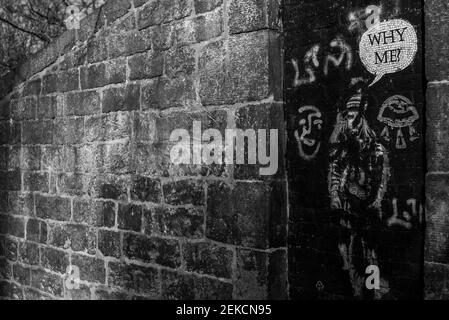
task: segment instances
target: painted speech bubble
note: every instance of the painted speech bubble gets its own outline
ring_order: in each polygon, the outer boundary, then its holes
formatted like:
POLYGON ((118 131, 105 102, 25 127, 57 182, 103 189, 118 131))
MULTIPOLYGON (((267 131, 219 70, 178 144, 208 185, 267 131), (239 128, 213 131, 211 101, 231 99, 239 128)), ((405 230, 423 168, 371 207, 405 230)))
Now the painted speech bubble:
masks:
POLYGON ((374 85, 377 82, 385 75, 401 71, 408 67, 414 61, 418 47, 417 45, 418 41, 416 32, 413 26, 407 21, 400 19, 393 19, 376 24, 364 33, 360 41, 359 50, 360 57, 363 64, 369 72, 375 75, 375 79, 370 86, 374 85))

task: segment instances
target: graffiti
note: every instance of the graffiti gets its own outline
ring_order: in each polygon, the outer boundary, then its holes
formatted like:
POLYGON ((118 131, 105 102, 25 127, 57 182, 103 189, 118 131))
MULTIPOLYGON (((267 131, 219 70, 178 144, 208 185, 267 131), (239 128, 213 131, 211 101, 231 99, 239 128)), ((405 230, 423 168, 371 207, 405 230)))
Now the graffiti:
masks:
POLYGON ((340 239, 338 245, 339 251, 344 263, 344 269, 348 271, 355 296, 361 296, 364 279, 363 270, 358 270, 355 265, 353 253, 356 242, 363 247, 363 261, 369 265, 377 265, 377 258, 375 238, 367 235, 376 232, 382 217, 382 204, 390 177, 390 168, 389 159, 386 148, 377 141, 376 134, 370 127, 365 115, 366 111, 371 105, 373 101, 362 85, 354 88, 354 92, 345 99, 344 105, 340 106, 334 131, 331 137, 330 159, 328 181, 328 187, 330 198, 330 208, 341 216, 340 226, 348 230, 348 234, 340 239))
POLYGON ((413 103, 406 97, 398 95, 394 95, 386 100, 383 104, 381 108, 377 119, 382 123, 386 125, 381 134, 381 136, 385 141, 390 142, 392 139, 392 133, 389 131, 397 130, 396 137, 396 141, 395 145, 396 149, 407 149, 407 142, 402 131, 404 128, 408 128, 409 137, 409 141, 413 142, 420 138, 414 127, 414 123, 419 119, 419 115, 413 103))
POLYGON ((350 12, 347 18, 349 24, 348 31, 352 33, 356 33, 360 35, 364 33, 368 29, 377 24, 380 23, 380 19, 381 9, 380 7, 373 5, 368 6, 368 7, 350 12))
MULTIPOLYGON (((298 60, 294 58, 291 61, 295 72, 295 76, 293 82, 293 87, 296 88, 305 85, 314 83, 317 79, 316 73, 321 64, 318 58, 318 54, 322 48, 318 43, 306 52, 303 60, 306 76, 302 77, 299 69, 298 60)), ((346 58, 346 62, 344 65, 345 70, 350 71, 353 65, 353 55, 351 46, 347 43, 342 35, 337 35, 329 44, 330 48, 339 50, 338 54, 329 53, 324 57, 323 66, 323 70, 324 76, 328 76, 330 64, 337 68, 341 66, 346 58)))
POLYGON ((346 56, 346 61, 345 68, 348 72, 351 69, 353 62, 352 48, 346 43, 341 35, 338 35, 335 39, 331 41, 330 46, 333 48, 340 48, 340 54, 338 58, 330 54, 326 56, 324 66, 324 74, 327 76, 329 72, 329 62, 333 63, 335 67, 339 67, 342 63, 346 56))
POLYGON ((360 59, 362 63, 369 72, 375 76, 371 86, 380 80, 384 75, 398 72, 405 69, 412 63, 416 55, 418 47, 417 45, 418 41, 416 32, 413 26, 407 21, 399 19, 395 19, 379 23, 364 33, 360 41, 359 48, 360 59))
POLYGON ((305 55, 304 60, 305 72, 307 73, 307 77, 300 79, 300 73, 297 60, 292 58, 292 63, 295 70, 295 76, 293 84, 293 87, 298 87, 305 84, 310 84, 315 82, 316 78, 314 68, 318 68, 320 64, 318 60, 318 53, 320 49, 320 45, 314 45, 305 55))
POLYGON ((304 160, 309 161, 315 158, 319 151, 321 146, 321 142, 317 141, 320 139, 323 122, 321 113, 316 107, 312 106, 303 106, 298 111, 299 115, 299 119, 298 124, 299 128, 295 132, 295 137, 298 145, 299 153, 300 157, 304 160))
POLYGON ((419 205, 419 209, 417 200, 412 198, 407 200, 406 205, 412 210, 408 211, 403 211, 401 216, 399 215, 398 204, 398 200, 399 199, 395 198, 392 200, 393 214, 388 220, 386 224, 390 227, 396 226, 401 227, 408 230, 412 229, 413 227, 412 221, 413 217, 417 217, 420 224, 423 222, 423 218, 424 210, 422 205, 419 205))

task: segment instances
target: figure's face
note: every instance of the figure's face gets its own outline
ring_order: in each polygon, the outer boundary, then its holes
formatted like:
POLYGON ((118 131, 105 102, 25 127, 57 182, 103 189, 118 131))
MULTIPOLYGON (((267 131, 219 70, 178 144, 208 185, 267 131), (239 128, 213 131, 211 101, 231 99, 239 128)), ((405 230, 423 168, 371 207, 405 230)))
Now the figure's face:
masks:
POLYGON ((346 117, 347 127, 349 131, 353 131, 357 129, 360 121, 360 112, 357 110, 348 110, 346 114, 346 117))

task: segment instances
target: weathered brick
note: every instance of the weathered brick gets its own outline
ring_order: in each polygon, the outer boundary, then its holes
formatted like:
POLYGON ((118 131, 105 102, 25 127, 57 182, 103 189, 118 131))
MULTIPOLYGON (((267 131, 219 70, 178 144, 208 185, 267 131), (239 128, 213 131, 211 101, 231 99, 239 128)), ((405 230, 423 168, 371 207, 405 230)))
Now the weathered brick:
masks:
POLYGON ((112 0, 106 2, 103 6, 101 12, 100 18, 102 25, 109 25, 127 13, 131 7, 131 2, 128 0, 112 0))
POLYGON ((49 230, 48 239, 48 243, 53 246, 65 249, 71 248, 74 251, 79 252, 83 252, 91 254, 96 254, 96 235, 94 230, 86 226, 80 225, 71 224, 67 225, 59 225, 55 224, 50 226, 49 230))
POLYGON ((13 275, 12 269, 12 265, 10 264, 6 258, 0 258, 0 279, 6 280, 7 279, 11 279, 13 275))
POLYGON ((38 98, 37 115, 37 119, 54 119, 58 113, 62 113, 62 101, 56 96, 41 96, 38 98))
POLYGON ((40 94, 41 88, 41 79, 36 79, 26 83, 23 90, 23 96, 35 96, 40 94))
POLYGON ((230 4, 229 11, 230 20, 229 23, 230 34, 235 33, 248 32, 265 28, 275 27, 278 16, 278 7, 277 5, 278 1, 274 0, 232 0, 230 4))
POLYGON ((99 146, 98 150, 99 152, 97 159, 97 166, 101 172, 108 172, 112 173, 121 174, 129 173, 133 171, 132 162, 131 145, 130 141, 125 143, 118 143, 103 145, 99 146))
POLYGON ((39 246, 36 244, 28 242, 21 242, 19 247, 18 248, 19 261, 26 264, 35 266, 40 264, 39 246))
POLYGON ((55 121, 53 135, 54 133, 53 142, 55 144, 77 144, 82 143, 84 132, 84 118, 59 118, 55 121))
POLYGON ((99 288, 95 290, 95 299, 98 300, 114 301, 117 300, 117 301, 130 300, 130 296, 126 292, 120 291, 115 291, 107 290, 104 288, 99 288))
POLYGON ((150 210, 144 210, 145 232, 148 235, 155 235, 179 237, 184 237, 192 239, 199 239, 204 237, 204 213, 203 209, 193 208, 175 208, 177 209, 160 207, 150 210))
POLYGON ((0 281, 0 297, 8 298, 14 300, 22 300, 23 298, 23 292, 21 288, 21 287, 14 283, 5 281, 0 281))
POLYGON ((31 270, 19 264, 15 264, 13 267, 14 277, 15 280, 19 283, 23 285, 29 286, 31 282, 31 270))
POLYGON ((26 231, 27 240, 30 241, 41 243, 46 243, 47 239, 47 226, 45 222, 35 219, 29 219, 26 227, 27 233, 26 231))
POLYGON ((91 286, 83 284, 80 284, 79 288, 76 288, 70 289, 66 287, 65 290, 65 299, 68 300, 82 301, 91 300, 91 295, 92 297, 91 290, 91 286))
POLYGON ((285 201, 283 198, 282 188, 278 189, 276 185, 270 187, 262 183, 253 183, 239 182, 233 187, 221 182, 218 182, 208 185, 207 216, 206 226, 207 224, 206 236, 211 239, 221 242, 258 248, 277 247, 281 247, 285 245, 286 229, 286 218, 285 201))
MULTIPOLYGON (((175 31, 173 25, 156 25, 158 26, 151 27, 140 31, 144 33, 146 38, 151 39, 152 49, 157 52, 165 51, 170 48, 173 44, 173 39, 175 31)), ((181 21, 177 23, 183 23, 181 21)))
POLYGON ((180 77, 172 79, 162 77, 150 82, 142 87, 142 110, 151 109, 161 109, 185 107, 186 108, 198 106, 197 97, 196 99, 195 83, 191 77, 180 76, 180 77))
POLYGON ((49 191, 49 174, 45 172, 24 172, 23 175, 23 190, 29 192, 39 192, 48 193, 49 191))
POLYGON ((116 205, 112 202, 104 202, 98 201, 94 202, 89 200, 75 199, 73 205, 73 218, 75 222, 80 223, 85 223, 92 226, 101 227, 113 227, 115 224, 115 211, 116 205))
POLYGON ((102 61, 107 60, 108 56, 108 45, 109 39, 105 37, 98 37, 93 39, 89 42, 86 50, 87 54, 87 60, 88 64, 102 61))
POLYGON ((165 72, 167 76, 171 78, 176 77, 180 75, 191 75, 195 71, 196 63, 196 52, 194 48, 183 46, 183 47, 171 49, 166 53, 165 64, 165 72))
POLYGON ((40 170, 41 166, 41 153, 42 155, 41 148, 38 146, 33 146, 25 147, 24 145, 21 149, 20 168, 23 170, 40 170))
POLYGON ((154 179, 136 176, 133 180, 133 184, 131 188, 131 198, 134 200, 138 200, 144 202, 148 202, 161 203, 162 193, 161 183, 159 179, 154 179))
POLYGON ((154 143, 156 138, 156 119, 154 115, 149 113, 138 112, 140 113, 135 113, 133 127, 135 137, 135 141, 139 142, 143 142, 154 143))
POLYGON ((286 299, 285 295, 287 282, 285 269, 287 264, 284 251, 277 251, 273 253, 268 253, 239 249, 237 252, 237 279, 235 284, 236 288, 235 296, 240 299, 259 300, 274 299, 272 300, 286 299), (278 281, 271 281, 277 277, 278 281))
POLYGON ((75 172, 75 154, 76 149, 72 147, 64 146, 47 146, 42 149, 42 170, 45 170, 55 172, 75 172))
POLYGON ((63 281, 62 277, 48 272, 43 270, 31 270, 31 286, 37 289, 50 294, 54 296, 59 296, 59 297, 63 295, 63 281))
POLYGON ((19 170, 14 170, 16 171, 0 171, 0 189, 3 190, 13 191, 17 191, 21 190, 21 174, 19 170))
POLYGON ((12 100, 11 103, 11 116, 13 120, 32 120, 36 118, 37 102, 37 98, 35 97, 28 97, 17 100, 12 100))
POLYGON ((156 0, 150 2, 144 7, 139 11, 138 18, 138 27, 142 29, 147 27, 161 24, 184 18, 192 14, 193 8, 190 1, 186 0, 156 0))
POLYGON ((95 91, 84 91, 82 92, 78 92, 68 93, 66 96, 66 104, 65 115, 70 116, 70 115, 81 116, 88 115, 97 114, 101 113, 101 103, 99 93, 95 91))
POLYGON ((283 104, 265 104, 243 107, 237 111, 235 116, 236 128, 244 130, 251 129, 256 130, 257 138, 260 139, 261 133, 257 130, 266 129, 266 152, 272 160, 276 155, 277 163, 272 162, 266 165, 258 164, 249 164, 248 159, 249 148, 245 146, 245 164, 238 164, 234 165, 234 178, 240 180, 268 180, 276 178, 282 179, 284 175, 283 158, 285 153, 284 146, 284 135, 280 133, 285 132, 283 112, 283 104), (273 148, 278 153, 275 155, 270 154, 272 146, 271 141, 272 138, 271 133, 271 129, 278 130, 278 138, 273 148), (271 175, 265 175, 261 174, 261 169, 266 168, 267 173, 269 165, 275 172, 271 175))
POLYGON ((18 257, 19 242, 17 240, 10 238, 6 237, 5 240, 5 254, 4 254, 7 259, 11 261, 17 261, 18 257))
POLYGON ((126 61, 123 59, 117 59, 106 62, 100 63, 81 68, 81 87, 83 90, 93 88, 102 87, 111 84, 116 84, 125 82, 126 78, 126 61))
POLYGON ((426 206, 426 234, 425 257, 426 261, 449 264, 448 256, 449 252, 449 238, 446 231, 449 226, 449 218, 445 209, 444 209, 449 203, 449 198, 446 191, 449 187, 449 176, 445 175, 428 175, 426 181, 426 195, 427 199, 426 206))
POLYGON ((53 249, 54 248, 43 247, 41 250, 41 265, 46 269, 62 274, 66 273, 67 268, 70 263, 69 260, 69 255, 65 251, 53 249))
POLYGON ((202 13, 210 11, 222 5, 223 1, 224 0, 194 0, 194 3, 195 11, 198 15, 198 13, 202 13))
POLYGON ((41 121, 35 121, 23 122, 23 127, 22 138, 24 144, 51 144, 53 136, 53 121, 43 120, 41 121))
POLYGON ((206 278, 190 275, 181 274, 164 270, 162 272, 162 295, 163 299, 172 300, 231 300, 233 288, 232 284, 214 279, 206 278))
POLYGON ((242 34, 231 37, 229 41, 229 62, 224 58, 225 50, 222 42, 214 42, 204 47, 200 53, 199 62, 200 86, 200 97, 204 105, 242 102, 240 101, 255 101, 263 99, 272 94, 276 97, 281 96, 281 85, 280 46, 278 38, 274 33, 267 31, 261 31, 256 33, 242 34), (248 56, 248 52, 253 53, 248 56))
POLYGON ((0 99, 0 120, 9 120, 11 117, 11 102, 9 98, 3 98, 5 99, 0 99))
POLYGON ((140 232, 142 228, 142 207, 137 205, 126 204, 119 204, 118 209, 118 228, 125 230, 130 230, 140 232))
POLYGON ((80 271, 80 278, 82 281, 95 282, 104 284, 106 280, 106 274, 105 263, 103 260, 96 258, 82 255, 74 254, 72 258, 71 264, 78 267, 80 271))
POLYGON ((221 278, 231 278, 232 272, 233 253, 230 249, 212 244, 206 243, 185 243, 183 246, 183 255, 186 265, 187 271, 214 276, 221 278))
POLYGON ((57 74, 53 73, 48 73, 50 74, 45 74, 42 79, 42 94, 47 94, 57 92, 58 80, 57 74))
POLYGON ((38 218, 47 219, 57 220, 62 221, 69 221, 71 216, 71 210, 70 199, 66 198, 55 197, 38 195, 37 193, 35 200, 36 206, 36 214, 38 218))
POLYGON ((16 122, 10 123, 12 122, 2 121, 0 123, 0 144, 13 144, 20 143, 21 141, 21 124, 16 122))
POLYGON ((103 113, 113 112, 120 111, 125 111, 140 110, 140 85, 128 85, 123 87, 113 88, 108 89, 103 92, 103 98, 102 103, 103 113))
POLYGON ((120 258, 121 256, 120 233, 114 231, 104 230, 99 230, 98 235, 98 246, 99 250, 103 255, 107 257, 111 257, 120 258))
POLYGON ((194 22, 195 24, 195 28, 196 42, 200 42, 214 38, 218 37, 223 33, 222 11, 220 10, 215 12, 209 13, 202 16, 197 17, 194 22))
POLYGON ((447 41, 441 41, 449 31, 449 27, 447 23, 449 20, 449 12, 447 9, 447 4, 437 0, 429 0, 425 2, 425 11, 426 45, 426 74, 429 81, 436 80, 447 80, 449 77, 449 60, 446 55, 441 53, 449 52, 449 47, 447 41))
POLYGON ((449 268, 447 265, 434 263, 424 263, 424 300, 446 300, 448 296, 447 293, 449 290, 449 284, 448 280, 449 268))
POLYGON ((151 42, 142 35, 144 34, 134 30, 126 34, 122 32, 113 35, 109 38, 110 54, 110 58, 116 58, 122 56, 127 56, 142 52, 147 50, 151 48, 151 42))
POLYGON ((130 176, 119 176, 107 174, 99 174, 92 178, 89 188, 89 195, 94 198, 111 199, 115 200, 128 201, 127 189, 130 183, 130 176))
POLYGON ((149 263, 155 263, 166 267, 177 268, 181 266, 181 262, 180 249, 178 241, 170 240, 166 239, 152 238, 144 236, 131 234, 125 234, 123 241, 123 254, 130 259, 134 259, 149 263))
POLYGON ((191 204, 196 206, 204 204, 204 187, 201 182, 193 180, 183 180, 179 181, 164 183, 163 188, 165 202, 172 205, 180 205, 191 204))
POLYGON ((73 69, 66 70, 58 73, 57 80, 57 88, 58 92, 65 92, 70 91, 79 90, 80 86, 80 78, 79 71, 78 67, 73 69))
POLYGON ((163 71, 163 65, 164 59, 163 55, 159 52, 155 51, 149 51, 148 53, 144 53, 138 54, 133 56, 128 59, 129 71, 130 69, 129 79, 132 80, 151 79, 162 75, 163 71))
POLYGON ((108 275, 108 284, 111 286, 123 289, 127 291, 133 291, 138 293, 156 297, 159 295, 160 277, 158 270, 150 267, 143 267, 114 262, 109 262, 108 265, 109 270, 108 275))
POLYGON ((439 84, 437 85, 429 85, 427 92, 427 129, 426 146, 427 150, 428 168, 430 172, 435 171, 449 171, 449 165, 446 160, 449 156, 447 144, 449 137, 448 125, 449 125, 448 111, 449 105, 449 85, 445 84, 439 84))

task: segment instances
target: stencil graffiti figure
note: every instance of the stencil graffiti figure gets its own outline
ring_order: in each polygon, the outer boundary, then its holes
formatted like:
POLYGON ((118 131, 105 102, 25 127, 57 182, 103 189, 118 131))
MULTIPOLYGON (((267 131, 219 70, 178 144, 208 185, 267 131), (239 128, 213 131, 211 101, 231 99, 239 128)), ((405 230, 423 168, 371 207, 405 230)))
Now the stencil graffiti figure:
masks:
POLYGON ((387 99, 383 104, 378 116, 378 120, 382 123, 386 125, 381 135, 384 140, 388 142, 391 140, 391 130, 397 129, 396 138, 396 149, 407 149, 407 142, 401 129, 408 128, 409 137, 409 141, 412 142, 420 138, 414 127, 414 123, 419 119, 419 115, 415 107, 411 101, 405 97, 399 95, 395 95, 387 99))
MULTIPOLYGON (((342 231, 338 246, 344 265, 344 269, 348 271, 355 297, 364 297, 365 269, 368 265, 378 265, 376 245, 382 217, 382 204, 390 175, 389 159, 386 149, 378 140, 375 133, 369 126, 364 114, 368 107, 373 107, 370 97, 359 86, 340 108, 340 112, 337 117, 337 123, 331 137, 330 160, 328 182, 330 197, 330 207, 338 217, 342 231)), ((376 295, 381 294, 381 290, 376 291, 376 295)))
POLYGON ((321 143, 319 140, 321 136, 321 132, 323 123, 322 116, 321 112, 314 106, 305 106, 298 109, 299 117, 299 129, 294 132, 295 136, 298 146, 299 154, 302 159, 309 161, 316 157, 320 149, 321 143))

